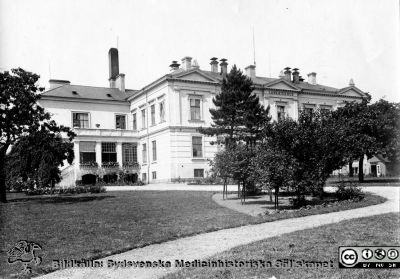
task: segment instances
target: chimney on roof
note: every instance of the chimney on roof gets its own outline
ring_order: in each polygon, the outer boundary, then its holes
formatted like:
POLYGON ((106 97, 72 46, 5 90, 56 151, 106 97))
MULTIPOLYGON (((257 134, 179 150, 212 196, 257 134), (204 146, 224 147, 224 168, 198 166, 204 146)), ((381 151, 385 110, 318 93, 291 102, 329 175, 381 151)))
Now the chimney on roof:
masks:
POLYGON ((110 88, 115 88, 116 86, 115 82, 117 77, 119 74, 119 66, 118 49, 114 48, 110 48, 108 53, 109 59, 109 76, 110 88))
POLYGON ((312 72, 307 75, 308 77, 308 83, 313 84, 311 85, 315 85, 317 84, 316 79, 316 75, 318 75, 314 72, 312 72))
POLYGON ((199 69, 200 67, 197 60, 195 59, 194 59, 191 67, 194 69, 199 69))
POLYGON ((227 59, 223 58, 219 60, 221 61, 220 65, 221 71, 221 75, 224 77, 226 77, 227 73, 227 68, 228 64, 227 61, 226 63, 227 59))
POLYGON ((255 78, 256 76, 256 66, 254 65, 250 65, 246 67, 245 70, 247 76, 251 78, 255 78))
POLYGON ((354 80, 351 78, 349 82, 349 86, 355 86, 354 80))
POLYGON ((284 72, 282 69, 279 74, 279 78, 283 78, 282 79, 285 77, 284 72))
POLYGON ((191 68, 191 63, 192 57, 185 56, 187 57, 182 58, 181 63, 182 61, 182 66, 183 70, 190 70, 191 68))
POLYGON ((54 79, 50 79, 49 81, 50 89, 56 88, 62 86, 66 85, 70 85, 70 81, 66 80, 60 80, 54 79))
POLYGON ((211 72, 216 73, 218 73, 218 58, 214 57, 213 56, 210 60, 212 61, 210 62, 211 68, 211 72))
POLYGON ((170 68, 171 71, 175 71, 179 69, 180 64, 176 61, 172 61, 171 65, 170 66, 171 70, 170 68))
POLYGON ((293 83, 298 84, 300 82, 299 77, 299 73, 298 69, 299 70, 298 68, 294 68, 293 71, 292 75, 293 79, 293 81, 292 79, 293 83))
POLYGON ((121 92, 125 92, 125 74, 121 73, 116 77, 116 79, 115 84, 117 89, 118 88, 121 92))
POLYGON ((284 70, 284 75, 285 75, 284 79, 290 82, 291 80, 291 72, 290 68, 291 69, 290 67, 288 67, 284 68, 285 72, 284 70))

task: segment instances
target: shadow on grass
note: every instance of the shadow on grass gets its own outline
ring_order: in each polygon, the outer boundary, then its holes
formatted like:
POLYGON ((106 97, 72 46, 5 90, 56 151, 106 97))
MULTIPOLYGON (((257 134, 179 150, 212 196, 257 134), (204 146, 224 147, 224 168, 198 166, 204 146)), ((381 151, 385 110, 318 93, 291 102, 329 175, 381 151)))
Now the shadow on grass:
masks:
POLYGON ((83 202, 96 201, 103 200, 109 198, 115 198, 115 196, 47 196, 45 197, 34 197, 20 198, 12 199, 8 200, 8 203, 21 202, 46 203, 63 203, 70 204, 83 202))

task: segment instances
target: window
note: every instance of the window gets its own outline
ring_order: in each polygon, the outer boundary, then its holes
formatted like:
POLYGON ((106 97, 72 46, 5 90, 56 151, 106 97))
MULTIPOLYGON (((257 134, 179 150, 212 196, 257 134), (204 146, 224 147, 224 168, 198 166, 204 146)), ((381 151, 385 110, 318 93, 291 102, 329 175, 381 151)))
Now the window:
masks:
POLYGON ((305 115, 312 116, 314 111, 314 106, 309 104, 305 104, 304 107, 304 111, 305 115))
POLYGON ((79 142, 80 159, 80 163, 83 164, 87 163, 96 162, 96 154, 95 149, 96 143, 94 142, 88 142, 83 141, 79 142))
POLYGON ((147 180, 147 174, 146 173, 142 173, 142 182, 146 182, 147 180))
POLYGON ((165 120, 165 103, 164 101, 159 104, 160 114, 160 122, 164 122, 165 120))
POLYGON ((200 104, 201 100, 199 99, 190 99, 190 120, 201 120, 200 109, 200 104))
POLYGON ((116 115, 115 120, 116 125, 116 129, 126 129, 126 115, 116 115))
POLYGON ((89 114, 87 113, 73 113, 73 127, 76 128, 89 128, 89 114))
POLYGON ((132 128, 135 132, 137 129, 137 116, 135 112, 132 116, 133 118, 133 123, 132 128))
POLYGON ((155 106, 154 104, 150 106, 151 110, 151 125, 155 125, 155 106))
POLYGON ((204 169, 194 169, 194 178, 203 178, 204 176, 204 169))
POLYGON ((320 112, 323 114, 328 114, 332 109, 332 107, 327 105, 320 105, 320 112))
POLYGON ((152 179, 157 179, 156 171, 153 171, 152 174, 152 179))
POLYGON ((147 148, 146 144, 143 144, 142 147, 142 161, 143 163, 147 163, 147 148))
POLYGON ((122 158, 123 164, 137 162, 137 145, 133 143, 123 143, 122 146, 122 158))
POLYGON ((202 137, 192 137, 192 153, 193 157, 203 157, 202 146, 202 137))
POLYGON ((144 110, 141 110, 142 122, 142 129, 145 129, 147 127, 146 122, 146 109, 142 109, 144 110))
POLYGON ((157 154, 156 141, 152 141, 152 160, 155 161, 157 160, 157 154))
POLYGON ((117 161, 116 144, 115 142, 102 142, 102 163, 109 162, 115 162, 117 161))
POLYGON ((277 107, 277 118, 278 120, 282 120, 285 116, 285 106, 279 105, 277 107))

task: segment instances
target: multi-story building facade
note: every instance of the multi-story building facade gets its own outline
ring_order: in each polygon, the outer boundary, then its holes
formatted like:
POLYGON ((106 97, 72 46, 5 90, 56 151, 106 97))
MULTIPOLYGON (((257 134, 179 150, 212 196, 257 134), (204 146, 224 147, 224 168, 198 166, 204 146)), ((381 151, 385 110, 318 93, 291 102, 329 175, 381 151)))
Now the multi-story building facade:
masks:
MULTIPOLYGON (((77 135, 74 142, 75 162, 63 170, 63 180, 60 185, 73 185, 76 180, 91 182, 95 175, 108 178, 122 169, 134 179, 139 178, 143 181, 151 183, 186 180, 208 176, 209 163, 219 147, 210 143, 216 139, 199 134, 198 127, 210 126, 212 121, 209 109, 213 107, 212 98, 220 92, 223 77, 228 73, 228 64, 226 59, 211 58, 210 70, 201 70, 196 61, 189 57, 184 57, 181 64, 173 61, 170 72, 139 90, 125 89, 125 76, 118 71, 118 51, 111 48, 109 52, 110 88, 71 85, 69 81, 59 80, 50 80, 50 89, 44 93, 40 102, 53 116, 58 123, 74 128, 77 135)), ((366 96, 351 80, 349 86, 341 89, 317 84, 316 73, 308 73, 308 81, 304 80, 297 69, 285 68, 278 78, 271 78, 256 76, 255 66, 251 65, 245 68, 245 74, 251 78, 254 84, 254 92, 265 107, 270 106, 270 112, 273 120, 286 116, 297 119, 299 111, 319 109, 334 110, 346 101, 359 101, 366 96)))

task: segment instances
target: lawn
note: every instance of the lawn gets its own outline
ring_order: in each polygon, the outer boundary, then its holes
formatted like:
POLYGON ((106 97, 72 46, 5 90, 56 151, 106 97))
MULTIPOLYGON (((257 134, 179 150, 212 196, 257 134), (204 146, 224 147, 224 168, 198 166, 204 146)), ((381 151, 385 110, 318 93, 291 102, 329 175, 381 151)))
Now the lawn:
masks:
POLYGON ((211 200, 212 193, 207 192, 173 191, 167 192, 133 191, 129 192, 109 192, 104 194, 51 197, 30 197, 20 194, 15 197, 9 196, 9 203, 0 205, 2 224, 0 238, 1 247, 0 260, 0 277, 20 270, 20 264, 7 265, 6 252, 17 240, 27 240, 36 242, 42 246, 43 263, 37 272, 42 273, 48 269, 52 259, 61 259, 65 258, 76 259, 96 257, 100 257, 113 253, 198 233, 239 226, 257 221, 257 219, 219 206, 211 200))
POLYGON ((274 275, 276 279, 286 278, 292 279, 319 278, 357 278, 361 279, 390 278, 400 278, 400 270, 352 269, 338 269, 338 246, 388 245, 400 246, 400 212, 375 216, 346 221, 339 223, 291 233, 246 245, 215 255, 209 260, 262 260, 274 262, 279 259, 286 259, 300 261, 333 261, 333 267, 323 268, 249 268, 186 268, 177 273, 168 275, 164 279, 181 278, 193 279, 208 278, 270 278, 274 275))
POLYGON ((385 201, 381 197, 369 195, 361 202, 341 204, 292 212, 290 211, 259 217, 252 217, 220 206, 211 199, 213 192, 171 191, 135 191, 117 192, 98 194, 83 194, 72 196, 27 196, 20 194, 9 194, 9 203, 0 205, 1 222, 0 247, 0 277, 20 271, 20 264, 9 265, 5 254, 17 241, 22 240, 34 241, 42 246, 41 254, 43 261, 34 272, 39 274, 51 271, 51 259, 81 259, 98 258, 155 243, 163 242, 182 237, 227 228, 263 222, 342 210, 376 204, 385 201))

